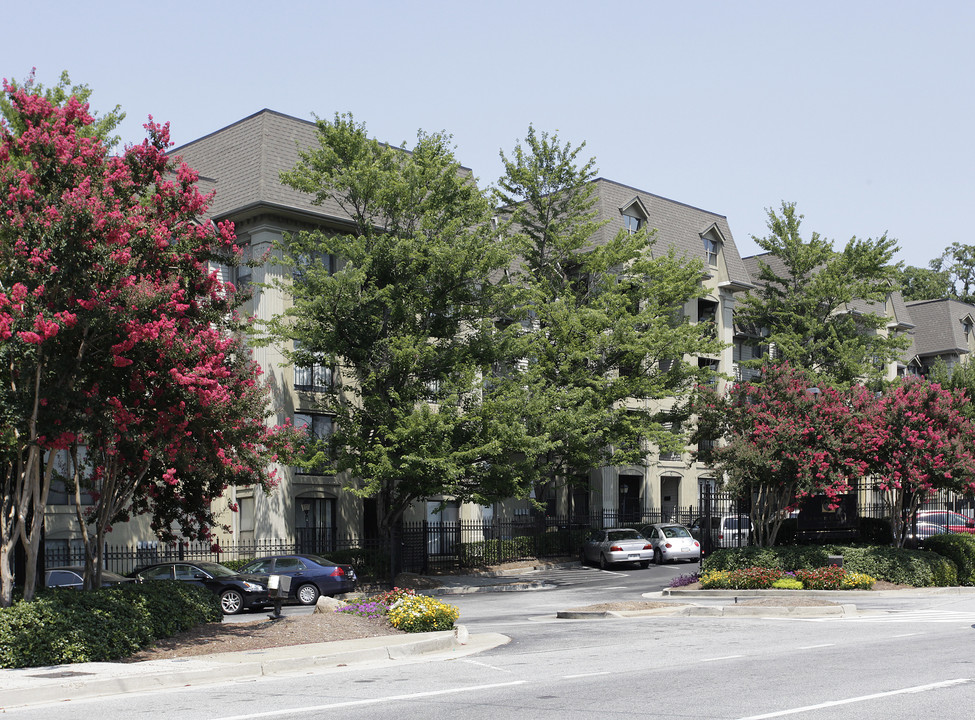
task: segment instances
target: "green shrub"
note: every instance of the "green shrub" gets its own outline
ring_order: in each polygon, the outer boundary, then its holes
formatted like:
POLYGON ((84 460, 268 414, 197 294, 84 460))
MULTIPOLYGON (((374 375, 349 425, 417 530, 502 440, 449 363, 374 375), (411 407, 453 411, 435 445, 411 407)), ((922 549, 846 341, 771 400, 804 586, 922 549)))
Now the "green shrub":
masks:
POLYGON ((0 608, 0 668, 12 668, 122 659, 160 638, 168 637, 202 623, 222 620, 218 597, 204 588, 182 583, 160 583, 128 584, 92 591, 54 589, 42 591, 32 602, 19 602, 8 608, 0 608))
POLYGON ((255 558, 250 557, 225 560, 218 561, 224 566, 236 572, 240 572, 243 567, 255 558))
POLYGON ((450 630, 459 616, 459 609, 429 596, 418 595, 403 597, 390 608, 388 617, 393 626, 406 632, 424 632, 450 630))
POLYGON ((706 571, 700 578, 702 588, 709 589, 768 589, 783 575, 779 569, 764 567, 750 567, 731 570, 720 570, 706 571))
POLYGON ((749 547, 717 549, 706 557, 703 564, 703 570, 731 570, 753 567, 776 568, 783 571, 808 570, 828 566, 830 555, 842 555, 845 570, 866 574, 878 580, 921 587, 928 586, 948 586, 958 584, 958 575, 955 563, 937 553, 880 546, 817 546, 802 545, 766 548, 749 547))
POLYGON ((917 587, 936 586, 950 586, 958 584, 958 573, 954 562, 933 552, 878 546, 857 547, 845 546, 833 546, 830 553, 842 555, 844 567, 847 571, 864 573, 879 580, 899 584, 905 584, 917 587))
POLYGON ((828 565, 828 554, 824 548, 820 546, 797 545, 799 546, 781 546, 769 548, 746 547, 738 548, 725 548, 714 551, 704 559, 703 570, 730 570, 751 567, 759 567, 776 568, 783 571, 789 571, 801 568, 809 569, 828 565))
POLYGON ((965 533, 951 533, 932 536, 924 541, 924 548, 929 550, 954 562, 957 568, 959 583, 963 585, 975 585, 975 536, 965 533))

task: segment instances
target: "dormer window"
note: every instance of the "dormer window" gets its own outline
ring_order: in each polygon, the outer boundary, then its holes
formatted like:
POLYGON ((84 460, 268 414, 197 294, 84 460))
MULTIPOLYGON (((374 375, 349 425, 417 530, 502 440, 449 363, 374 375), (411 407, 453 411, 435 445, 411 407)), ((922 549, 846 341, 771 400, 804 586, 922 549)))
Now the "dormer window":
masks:
POLYGON ((623 217, 624 225, 629 235, 636 234, 642 226, 642 219, 632 215, 624 214, 623 217))
POLYGON ((634 197, 628 204, 620 207, 620 212, 622 216, 623 226, 628 234, 632 235, 643 229, 646 224, 648 216, 645 207, 638 197, 634 197))
POLYGON ((718 261, 718 253, 719 245, 717 241, 709 237, 704 237, 703 240, 707 262, 709 267, 717 267, 718 261))

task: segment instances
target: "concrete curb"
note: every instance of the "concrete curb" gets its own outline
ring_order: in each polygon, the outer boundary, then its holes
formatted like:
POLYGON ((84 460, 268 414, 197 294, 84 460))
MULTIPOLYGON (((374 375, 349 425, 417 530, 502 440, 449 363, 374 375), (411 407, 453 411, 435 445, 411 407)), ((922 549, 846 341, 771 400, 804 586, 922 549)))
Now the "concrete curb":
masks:
POLYGON ((102 696, 188 686, 203 686, 218 682, 298 672, 312 668, 341 667, 353 664, 401 660, 438 653, 454 652, 462 656, 490 649, 509 642, 511 638, 497 633, 470 635, 462 625, 453 630, 405 636, 382 636, 357 640, 273 648, 261 651, 228 653, 134 663, 82 663, 73 665, 3 670, 0 674, 0 710, 102 696))

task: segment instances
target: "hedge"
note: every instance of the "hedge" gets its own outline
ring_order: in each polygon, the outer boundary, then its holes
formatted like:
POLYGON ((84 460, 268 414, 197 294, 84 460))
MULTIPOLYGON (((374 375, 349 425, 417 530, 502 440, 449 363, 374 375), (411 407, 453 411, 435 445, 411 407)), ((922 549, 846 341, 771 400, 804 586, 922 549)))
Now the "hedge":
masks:
POLYGON ((958 575, 959 583, 963 585, 975 585, 975 536, 966 533, 937 534, 924 541, 925 548, 949 559, 954 562, 958 569, 958 575))
POLYGON ((90 591, 61 588, 41 591, 31 602, 20 601, 8 608, 0 608, 0 668, 16 668, 123 659, 159 639, 171 636, 202 623, 222 621, 219 598, 207 589, 186 583, 164 583, 126 584, 90 591))
POLYGON ((775 568, 785 571, 813 569, 827 565, 829 555, 842 555, 844 568, 849 571, 863 573, 879 580, 918 587, 955 585, 958 581, 958 571, 954 562, 938 553, 878 546, 857 547, 847 546, 820 546, 799 545, 795 546, 725 548, 716 550, 706 557, 703 564, 703 570, 735 570, 751 567, 775 568))

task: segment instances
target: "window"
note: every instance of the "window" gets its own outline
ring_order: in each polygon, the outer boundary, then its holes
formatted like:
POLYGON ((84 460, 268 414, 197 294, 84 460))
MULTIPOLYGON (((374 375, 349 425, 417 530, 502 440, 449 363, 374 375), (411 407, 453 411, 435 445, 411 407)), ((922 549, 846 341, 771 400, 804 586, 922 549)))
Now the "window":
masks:
POLYGON ((324 392, 332 389, 332 368, 326 365, 316 363, 309 365, 296 365, 294 368, 294 385, 296 390, 300 390, 314 392, 324 392))
POLYGON ((698 358, 698 368, 706 371, 704 381, 707 386, 713 387, 717 385, 719 365, 719 361, 715 359, 705 358, 698 358))
MULTIPOLYGON (((305 413, 296 413, 294 417, 294 424, 296 428, 303 429, 313 438, 327 445, 333 432, 334 418, 328 415, 305 413)), ((325 464, 309 468, 301 467, 295 467, 296 474, 304 474, 319 475, 328 474, 325 464)))
MULTIPOLYGON (((663 427, 675 435, 679 435, 681 431, 681 425, 679 417, 668 414, 662 423, 663 427)), ((660 461, 677 461, 681 460, 681 452, 676 450, 669 450, 661 449, 659 455, 660 461)))
POLYGON ((704 299, 698 301, 698 324, 707 325, 706 333, 708 337, 713 339, 717 337, 717 323, 718 303, 712 300, 704 299))
POLYGON ((624 226, 628 234, 632 235, 639 231, 642 226, 642 219, 633 215, 625 214, 624 212, 623 217, 624 226))
POLYGON ((313 277, 316 271, 324 270, 328 274, 334 273, 334 259, 332 255, 321 253, 313 253, 299 256, 295 259, 295 263, 292 269, 293 282, 296 284, 304 283, 309 277, 313 277))
POLYGON ((294 339, 293 344, 297 362, 294 367, 294 386, 296 390, 315 392, 327 392, 333 388, 333 375, 332 368, 326 364, 321 354, 303 350, 300 341, 294 339))
POLYGON ((718 263, 718 242, 712 238, 704 237, 703 240, 707 262, 710 267, 716 267, 718 263))

